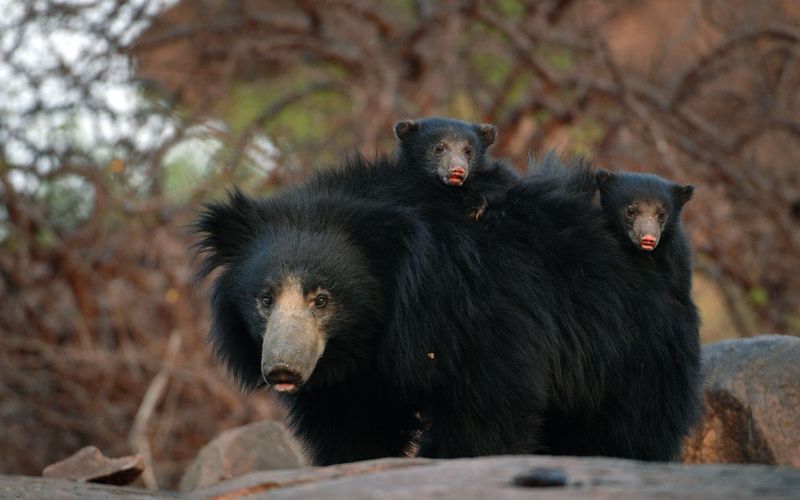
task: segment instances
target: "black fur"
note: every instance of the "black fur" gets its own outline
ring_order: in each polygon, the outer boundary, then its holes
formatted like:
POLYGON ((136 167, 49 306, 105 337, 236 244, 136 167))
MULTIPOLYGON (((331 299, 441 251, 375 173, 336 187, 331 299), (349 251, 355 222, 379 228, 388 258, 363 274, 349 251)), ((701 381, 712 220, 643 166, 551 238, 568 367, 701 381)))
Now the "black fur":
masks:
POLYGON ((564 160, 552 149, 539 161, 532 157, 528 160, 528 173, 533 176, 539 177, 552 184, 554 188, 584 196, 586 200, 593 200, 598 189, 594 171, 588 159, 580 157, 564 160))
POLYGON ((288 191, 269 200, 254 200, 235 190, 226 202, 208 204, 196 223, 196 230, 202 237, 198 246, 206 255, 200 271, 203 276, 218 267, 224 268, 214 282, 211 297, 212 325, 210 336, 216 355, 223 360, 242 387, 248 390, 264 387, 260 359, 265 320, 256 311, 256 301, 264 289, 289 274, 301 276, 304 289, 322 286, 332 292, 340 311, 329 325, 327 346, 310 379, 297 393, 280 397, 289 407, 292 426, 307 445, 313 462, 322 465, 404 454, 420 428, 414 410, 388 392, 378 367, 377 340, 385 332, 392 291, 396 288, 397 264, 408 250, 406 244, 417 240, 416 230, 425 230, 403 208, 356 198, 339 192, 323 193, 300 189, 288 191))
POLYGON ((416 389, 431 422, 421 454, 439 457, 532 452, 589 455, 606 455, 665 460, 676 457, 682 439, 699 414, 699 362, 698 319, 693 305, 677 308, 655 272, 629 259, 606 229, 604 216, 584 194, 564 189, 560 179, 549 177, 533 178, 509 190, 506 197, 491 204, 478 224, 446 218, 450 210, 432 185, 426 191, 423 176, 417 174, 405 179, 414 192, 394 195, 422 206, 435 236, 423 268, 397 302, 401 326, 391 334, 403 340, 403 350, 385 349, 393 358, 385 361, 400 378, 394 382, 410 395, 416 389), (434 361, 425 358, 426 351, 435 353, 434 361))
POLYGON ((691 305, 692 260, 690 246, 681 222, 682 207, 691 199, 694 189, 691 185, 681 185, 651 174, 616 172, 593 169, 588 161, 578 158, 566 164, 551 150, 541 162, 529 161, 529 172, 535 176, 546 178, 560 189, 592 200, 596 195, 604 212, 611 232, 634 261, 639 265, 656 269, 660 280, 666 282, 671 288, 674 298, 685 304, 691 305), (665 209, 666 221, 661 231, 661 237, 655 249, 649 252, 639 249, 627 234, 624 209, 639 200, 655 201, 665 209))
POLYGON ((206 272, 220 265, 226 268, 214 285, 212 339, 220 356, 249 388, 260 385, 257 358, 260 326, 247 323, 248 301, 273 271, 290 262, 314 272, 324 269, 342 289, 363 288, 349 303, 347 326, 336 332, 343 348, 327 348, 308 385, 288 398, 294 428, 307 443, 317 464, 325 464, 401 454, 419 426, 413 414, 420 410, 428 425, 420 454, 437 458, 515 453, 602 455, 655 460, 673 459, 699 411, 699 351, 696 312, 692 306, 676 306, 667 288, 659 284, 655 271, 632 262, 607 230, 604 215, 583 196, 562 188, 558 180, 544 176, 517 182, 494 201, 478 221, 452 215, 463 207, 463 194, 398 161, 353 159, 344 167, 327 171, 269 201, 240 203, 236 194, 227 204, 211 205, 198 224, 207 256, 206 272), (344 266, 328 266, 325 248, 338 249, 331 259, 346 257, 344 266))
MULTIPOLYGON (((420 176, 429 178, 432 184, 439 184, 438 192, 455 192, 463 205, 462 211, 474 220, 480 218, 488 205, 496 198, 502 195, 508 187, 519 179, 519 175, 504 163, 489 156, 488 151, 496 139, 497 133, 493 125, 472 123, 446 118, 427 118, 401 121, 395 125, 395 134, 399 142, 397 153, 397 157, 401 167, 420 176), (472 151, 472 155, 468 160, 469 175, 461 186, 445 185, 438 172, 441 159, 436 153, 436 145, 455 141, 467 142, 472 151)), ((460 212, 454 211, 450 215, 456 215, 460 212)))
POLYGON ((692 270, 690 245, 681 224, 681 214, 683 206, 693 195, 693 186, 681 185, 651 174, 631 173, 615 173, 599 170, 596 177, 602 206, 613 232, 617 237, 621 245, 646 265, 655 266, 662 278, 668 282, 672 288, 674 296, 683 303, 690 303, 692 270), (639 200, 646 200, 658 203, 665 211, 665 221, 658 244, 654 250, 647 252, 640 250, 626 234, 624 208, 639 200))

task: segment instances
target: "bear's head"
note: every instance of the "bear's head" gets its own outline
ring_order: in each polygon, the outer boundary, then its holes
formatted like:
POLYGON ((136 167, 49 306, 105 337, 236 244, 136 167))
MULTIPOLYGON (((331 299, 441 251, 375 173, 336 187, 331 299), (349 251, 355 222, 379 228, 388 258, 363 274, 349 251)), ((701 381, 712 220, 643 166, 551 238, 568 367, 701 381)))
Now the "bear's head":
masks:
POLYGON ((653 174, 635 173, 617 173, 598 169, 596 173, 596 180, 600 196, 600 202, 612 226, 619 235, 624 235, 635 248, 646 251, 654 251, 664 236, 669 236, 680 219, 682 208, 691 199, 694 189, 692 185, 681 185, 653 174))
POLYGON ((343 381, 373 368, 375 338, 385 330, 387 304, 391 299, 395 267, 402 259, 405 233, 416 230, 414 220, 401 210, 374 202, 333 195, 317 196, 302 190, 294 191, 269 200, 252 200, 236 190, 225 203, 207 204, 195 227, 201 238, 198 247, 205 255, 200 274, 205 275, 218 268, 223 269, 214 282, 211 298, 212 327, 210 336, 217 356, 223 360, 244 388, 252 389, 266 384, 283 394, 343 381))
POLYGON ((414 120, 405 120, 395 124, 394 130, 398 143, 398 157, 403 164, 432 176, 446 185, 458 187, 464 185, 473 174, 485 167, 486 151, 496 141, 497 131, 495 125, 472 123, 446 118, 426 118, 414 120))

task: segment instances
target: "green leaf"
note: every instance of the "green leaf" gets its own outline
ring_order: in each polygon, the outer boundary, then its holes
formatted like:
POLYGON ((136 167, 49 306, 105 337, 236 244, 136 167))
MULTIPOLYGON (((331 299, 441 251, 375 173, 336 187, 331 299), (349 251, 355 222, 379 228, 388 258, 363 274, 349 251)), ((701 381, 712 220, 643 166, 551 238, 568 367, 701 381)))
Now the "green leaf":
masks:
POLYGON ((762 307, 766 305, 769 300, 767 291, 763 288, 757 286, 750 289, 747 293, 747 297, 750 302, 754 305, 758 307, 762 307))

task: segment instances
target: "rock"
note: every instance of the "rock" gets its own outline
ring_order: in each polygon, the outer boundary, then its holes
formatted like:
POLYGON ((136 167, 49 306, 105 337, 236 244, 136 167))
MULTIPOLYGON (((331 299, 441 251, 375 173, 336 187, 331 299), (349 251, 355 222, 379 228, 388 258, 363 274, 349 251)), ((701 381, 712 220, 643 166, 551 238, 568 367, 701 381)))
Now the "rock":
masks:
POLYGON ((139 454, 113 459, 106 457, 95 446, 88 446, 81 449, 71 456, 63 460, 47 466, 43 472, 43 476, 47 478, 66 479, 83 482, 90 482, 119 485, 126 485, 138 478, 144 470, 144 463, 142 458, 139 454))
POLYGON ((300 447, 282 423, 266 420, 225 431, 202 448, 195 460, 190 464, 180 481, 179 488, 182 492, 212 485, 252 471, 298 468, 306 464, 300 447))
POLYGON ((189 498, 204 498, 339 499, 367 499, 456 498, 460 500, 532 498, 574 499, 597 498, 648 499, 653 498, 695 498, 729 500, 733 498, 796 498, 800 489, 800 469, 759 465, 689 465, 670 463, 651 463, 595 457, 498 456, 452 460, 402 459, 384 459, 325 467, 251 473, 192 493, 189 498))
POLYGON ((134 500, 144 500, 170 498, 176 498, 176 493, 154 490, 147 490, 138 488, 91 483, 84 483, 66 480, 26 476, 12 476, 0 475, 0 499, 46 499, 69 500, 113 500, 117 499, 134 500))
POLYGON ((664 498, 694 498, 728 500, 736 498, 797 498, 800 491, 800 469, 761 465, 691 465, 671 463, 651 463, 595 457, 496 456, 470 459, 440 460, 392 458, 317 468, 312 467, 284 470, 254 472, 206 488, 183 494, 44 478, 0 475, 0 498, 47 498, 70 499, 140 498, 235 499, 241 498, 302 499, 363 499, 456 498, 460 500, 550 498, 559 499, 612 498, 637 499, 664 498))
POLYGON ((685 442, 684 461, 688 463, 752 463, 773 464, 800 467, 800 338, 788 336, 771 335, 718 342, 704 347, 703 354, 706 377, 704 385, 705 417, 695 433, 685 442))

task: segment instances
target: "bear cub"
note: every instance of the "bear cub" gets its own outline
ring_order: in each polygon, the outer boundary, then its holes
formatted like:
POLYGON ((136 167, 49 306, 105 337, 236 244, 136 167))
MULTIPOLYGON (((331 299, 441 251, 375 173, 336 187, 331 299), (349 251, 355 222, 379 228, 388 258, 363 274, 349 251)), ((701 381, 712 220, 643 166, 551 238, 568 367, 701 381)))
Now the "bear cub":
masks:
POLYGON ((533 177, 549 179, 559 189, 591 202, 597 197, 604 213, 611 232, 619 241, 622 247, 635 257, 655 266, 659 274, 670 289, 673 297, 685 304, 690 300, 691 282, 691 250, 680 219, 683 206, 691 199, 694 189, 692 185, 682 185, 652 174, 616 172, 592 168, 591 163, 583 158, 574 158, 565 164, 554 151, 549 151, 540 162, 529 161, 528 171, 533 177))
POLYGON ((599 169, 594 176, 600 197, 600 203, 613 233, 628 250, 646 254, 667 280, 675 296, 684 301, 689 297, 691 286, 691 251, 680 220, 682 208, 691 199, 694 189, 692 185, 681 185, 652 174, 630 173, 615 173, 599 169))
POLYGON ((442 193, 444 199, 456 189, 469 217, 476 220, 481 217, 492 199, 503 194, 509 185, 518 178, 517 174, 501 162, 488 157, 487 150, 496 141, 497 131, 495 125, 471 123, 447 118, 427 118, 397 122, 394 127, 395 135, 399 142, 397 156, 399 163, 423 184, 434 180, 436 184, 447 188, 448 193, 442 193))

